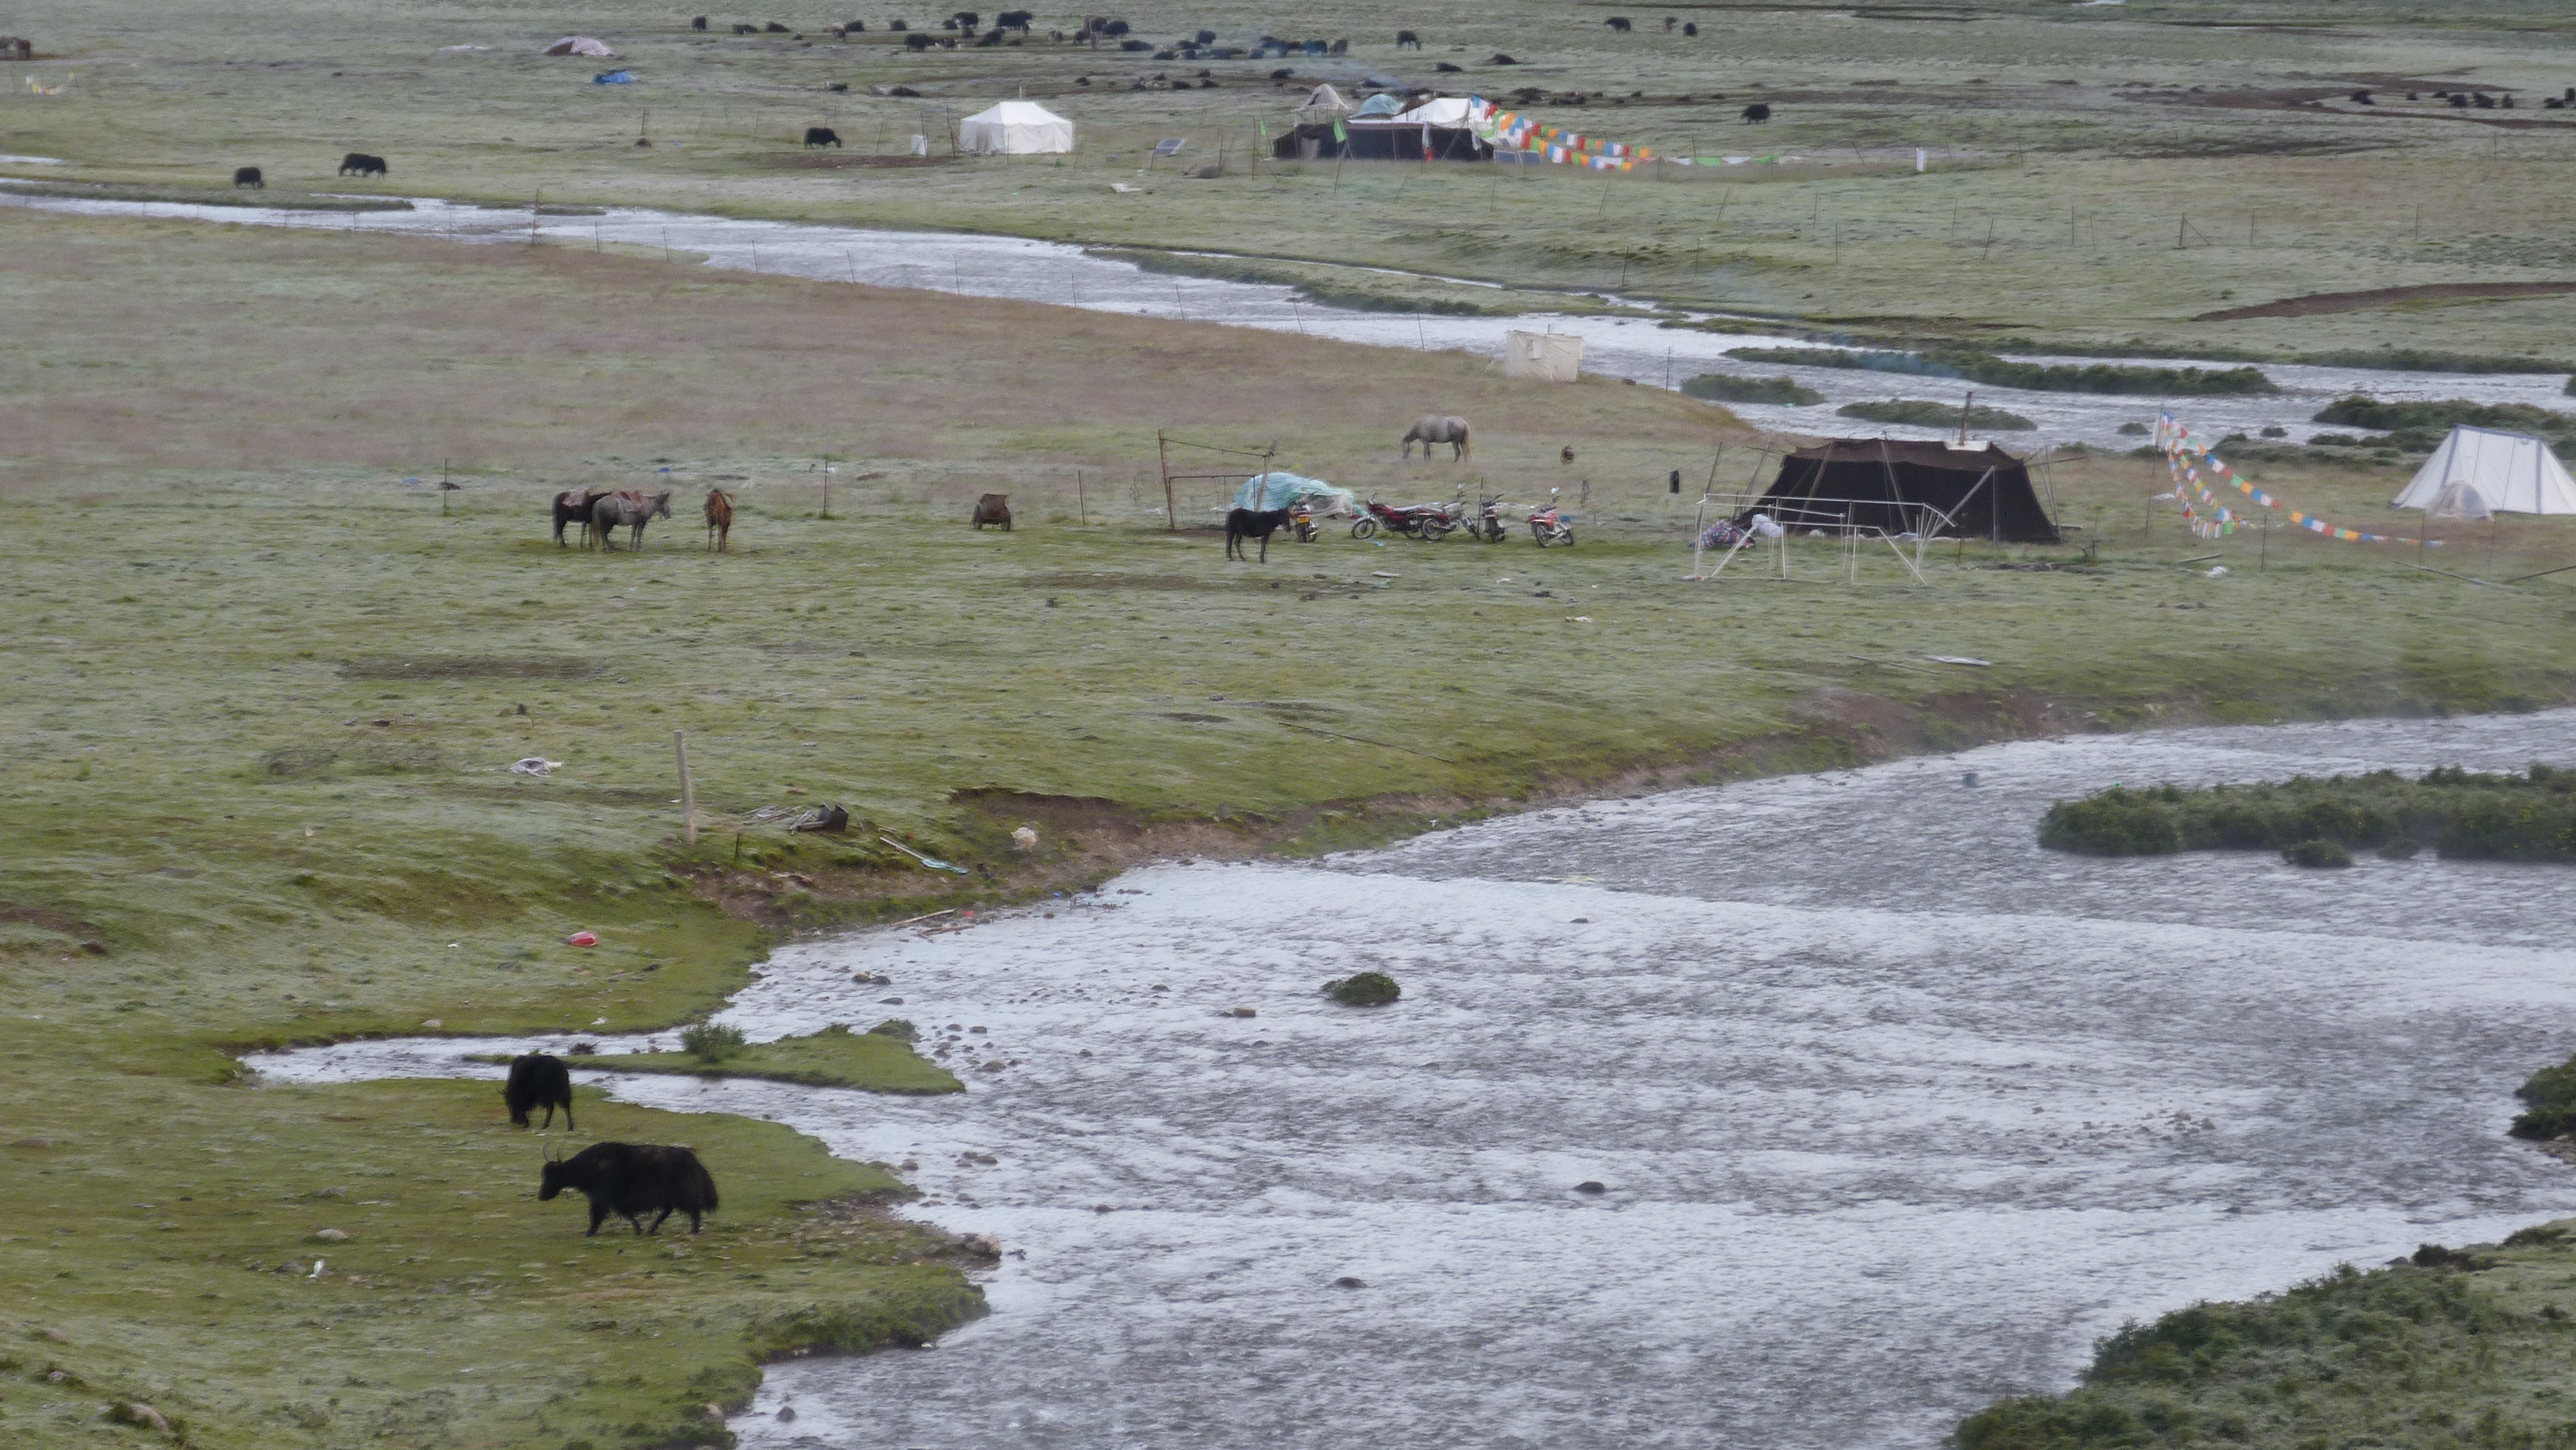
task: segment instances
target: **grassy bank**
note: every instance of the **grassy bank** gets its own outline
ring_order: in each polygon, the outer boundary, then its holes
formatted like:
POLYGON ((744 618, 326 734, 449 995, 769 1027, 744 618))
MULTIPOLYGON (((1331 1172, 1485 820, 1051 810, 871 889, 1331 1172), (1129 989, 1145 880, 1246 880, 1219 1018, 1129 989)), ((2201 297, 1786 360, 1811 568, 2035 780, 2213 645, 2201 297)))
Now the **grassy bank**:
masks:
POLYGON ((2523 1229, 2499 1244, 2456 1249, 2427 1244, 2407 1261, 2364 1272, 2350 1266, 2278 1294, 2244 1302, 2199 1304, 2107 1338, 2073 1393, 2007 1400, 1967 1418, 1950 1437, 1957 1450, 2086 1450, 2222 1443, 2268 1450, 2321 1444, 2559 1446, 2576 1436, 2565 1380, 2576 1348, 2576 1318, 2567 1311, 2567 1283, 2576 1266, 2576 1221, 2523 1229))
MULTIPOLYGON (((1465 355, 1395 353, 1212 327, 690 269, 616 254, 0 213, 0 381, 17 409, 0 458, 9 692, 0 702, 0 1038, 26 1139, 0 1183, 0 1219, 43 1267, 13 1281, 25 1366, 66 1372, 0 1402, 0 1426, 30 1445, 91 1445, 118 1396, 174 1402, 204 1445, 398 1444, 444 1413, 461 1443, 657 1444, 776 1347, 927 1334, 973 1305, 967 1284, 909 1229, 826 1260, 804 1202, 888 1185, 775 1127, 583 1103, 584 1133, 696 1144, 724 1186, 726 1213, 685 1262, 603 1237, 568 1266, 578 1210, 531 1202, 537 1140, 503 1130, 490 1083, 268 1088, 239 1081, 227 1048, 360 1034, 656 1030, 706 1013, 782 932, 1080 885, 1144 855, 1321 850, 1572 793, 1829 766, 2016 735, 2156 722, 2523 707, 2576 695, 2563 583, 2518 586, 2535 607, 2499 614, 2492 591, 2323 541, 2202 543, 2141 506, 2160 465, 2096 458, 2051 471, 2060 513, 2104 546, 2088 570, 2006 571, 2025 551, 1946 548, 1920 586, 1887 561, 1840 585, 1830 545, 1792 547, 1793 578, 1681 585, 1692 500, 1665 493, 1668 471, 1749 470, 1748 435, 1718 408, 1646 387, 1515 383, 1465 355), (1212 535, 1166 529, 1154 430, 1242 447, 1281 442, 1280 463, 1388 498, 1563 488, 1583 530, 1577 550, 1326 539, 1228 565, 1212 535), (341 1369, 321 1337, 383 1299, 289 1319, 284 1295, 345 1292, 274 1270, 310 1251, 424 1296, 403 1363, 341 1369), (584 482, 676 490, 641 554, 582 554, 546 540, 550 493, 584 482), (1471 464, 1396 460, 1403 425, 1435 409, 1477 421, 1471 464), (704 552, 688 510, 710 484, 739 496, 733 554, 704 552), (573 1372, 525 1346, 564 1338, 666 1359, 573 1372), (844 836, 788 835, 762 808, 828 801, 853 814, 844 836), (688 731, 702 829, 685 841, 670 746, 688 731), (1020 529, 976 534, 962 520, 979 492, 1011 492, 1020 529), (881 836, 968 867, 965 879, 920 869, 881 836), (2172 564, 2216 547, 2237 569, 2221 580, 2172 564), (545 779, 507 772, 528 754, 566 762, 545 779)), ((2375 507, 2395 473, 2303 463, 2266 480, 2321 511, 2375 507)), ((2567 531, 2552 520, 2467 535, 2513 559, 2564 560, 2567 531)), ((1223 481, 1182 486, 1191 525, 1232 491, 1223 481)))
MULTIPOLYGON (((11 93, 9 151, 72 163, 16 169, 61 180, 221 186, 236 165, 261 165, 280 188, 451 196, 501 204, 629 202, 794 218, 940 227, 1403 268, 1546 289, 1602 289, 1806 321, 1859 334, 2293 354, 2368 351, 2470 335, 2497 358, 2560 358, 2575 311, 2559 179, 2576 156, 2576 127, 2536 103, 2561 88, 2576 28, 2561 9, 2520 0, 2435 16, 2381 1, 2267 6, 2259 25, 2216 3, 2079 7, 1968 0, 1919 11, 1729 10, 1691 37, 1647 19, 1618 33, 1593 9, 1420 0, 1399 17, 1336 0, 1300 11, 1300 29, 1350 42, 1347 56, 1183 61, 1054 43, 1081 15, 1040 11, 1024 43, 909 53, 877 14, 864 34, 831 38, 818 13, 784 34, 694 33, 682 12, 645 15, 618 0, 568 0, 538 19, 507 8, 282 0, 183 7, 99 0, 31 21, 49 94, 11 93), (1604 174, 1562 168, 1274 163, 1261 158, 1315 80, 1351 88, 1369 78, 1500 96, 1548 123, 1717 164, 1604 174), (950 159, 947 127, 991 101, 1026 93, 1076 121, 1083 149, 1068 158, 950 159), (2455 112, 2429 94, 2463 82, 2520 95, 2518 111, 2455 112), (567 30, 601 35, 620 53, 611 64, 535 53, 567 30), (386 155, 392 176, 363 183, 331 174, 349 148, 386 155), (807 125, 834 126, 847 148, 807 154, 799 142, 807 125), (593 86, 602 64, 632 69, 637 86, 593 86), (893 166, 916 133, 929 138, 928 164, 893 166), (1773 109, 1760 129, 1737 120, 1752 100, 1773 109), (1426 37, 1422 51, 1396 49, 1398 25, 1426 37), (1172 161, 1148 159, 1162 138, 1186 142, 1172 161), (1214 180, 1174 175, 1215 162, 1214 180)), ((1244 0, 1212 0, 1189 10, 1126 17, 1155 44, 1206 26, 1237 48, 1284 22, 1244 0)))

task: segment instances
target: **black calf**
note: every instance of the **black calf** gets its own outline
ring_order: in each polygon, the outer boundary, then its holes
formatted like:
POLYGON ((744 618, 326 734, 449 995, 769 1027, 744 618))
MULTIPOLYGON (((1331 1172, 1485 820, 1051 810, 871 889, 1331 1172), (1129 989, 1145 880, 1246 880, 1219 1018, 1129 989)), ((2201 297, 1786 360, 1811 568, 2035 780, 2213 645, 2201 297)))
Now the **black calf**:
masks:
POLYGON ((574 1130, 572 1085, 566 1064, 551 1055, 539 1053, 520 1056, 513 1061, 502 1092, 514 1126, 528 1128, 531 1112, 541 1105, 546 1111, 544 1126, 550 1128, 555 1109, 560 1106, 567 1119, 567 1130, 574 1130))

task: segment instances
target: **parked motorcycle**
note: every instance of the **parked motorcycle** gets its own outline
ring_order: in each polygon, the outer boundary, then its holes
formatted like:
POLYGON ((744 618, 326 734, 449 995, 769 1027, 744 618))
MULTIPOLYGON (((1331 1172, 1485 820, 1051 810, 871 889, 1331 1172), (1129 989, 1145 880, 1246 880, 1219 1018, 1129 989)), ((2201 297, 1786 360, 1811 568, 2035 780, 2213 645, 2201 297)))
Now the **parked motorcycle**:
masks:
POLYGON ((1550 501, 1546 507, 1529 515, 1527 519, 1537 545, 1543 549, 1558 544, 1571 547, 1575 542, 1570 523, 1561 516, 1560 507, 1556 500, 1557 489, 1551 488, 1550 501))
POLYGON ((1293 535, 1298 542, 1305 543, 1315 542, 1320 532, 1312 503, 1301 500, 1291 505, 1290 524, 1293 535))
POLYGON ((1469 536, 1486 543, 1499 543, 1508 537, 1508 528, 1502 517, 1502 503, 1501 496, 1483 496, 1477 511, 1466 520, 1465 529, 1469 536))
POLYGON ((1363 505, 1365 513, 1352 525, 1352 537, 1365 540, 1382 530, 1400 535, 1435 541, 1458 527, 1455 504, 1389 506, 1370 500, 1363 505))

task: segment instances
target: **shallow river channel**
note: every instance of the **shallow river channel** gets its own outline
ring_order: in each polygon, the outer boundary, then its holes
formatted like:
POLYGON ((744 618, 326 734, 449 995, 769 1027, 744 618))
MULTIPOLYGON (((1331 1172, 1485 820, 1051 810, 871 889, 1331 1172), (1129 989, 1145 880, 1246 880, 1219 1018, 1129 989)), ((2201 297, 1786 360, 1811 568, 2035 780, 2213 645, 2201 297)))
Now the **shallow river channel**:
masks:
MULTIPOLYGON (((1935 438, 1946 430, 1862 422, 1836 415, 1839 405, 1901 397, 1957 403, 1968 385, 1949 379, 1734 360, 1723 356, 1731 348, 1798 346, 1752 321, 1698 313, 1671 314, 1721 329, 1663 328, 1654 318, 1539 314, 1503 317, 1364 312, 1305 302, 1292 286, 1152 273, 1072 245, 1007 236, 805 224, 612 206, 595 215, 542 215, 415 198, 412 210, 357 212, 80 199, 11 193, 0 179, 0 202, 84 214, 150 216, 297 228, 429 234, 466 242, 545 242, 561 245, 625 245, 705 257, 706 265, 1295 332, 1381 346, 1466 351, 1498 359, 1507 329, 1576 333, 1584 337, 1583 372, 1672 387, 1704 371, 1763 377, 1792 376, 1824 399, 1808 406, 1727 405, 1757 427, 1810 435, 1935 438)), ((2353 430, 2312 421, 2325 403, 2358 391, 2387 401, 2466 399, 2568 410, 2564 373, 2467 375, 2264 364, 2281 393, 2182 399, 2175 412, 2204 439, 2279 426, 2294 440, 2353 430)), ((2024 416, 2035 428, 1992 434, 2017 452, 2055 441, 2125 449, 2143 441, 2119 428, 2154 421, 2156 398, 2029 391, 1975 384, 1978 402, 2024 416)), ((2236 364, 2179 358, 2133 360, 2147 365, 2229 367, 2236 364)), ((2031 353, 2041 362, 2091 362, 2031 353)), ((1750 479, 1726 478, 1721 488, 1743 488, 1750 479)))
MULTIPOLYGON (((2561 867, 2367 858, 2349 872, 2300 871, 2255 853, 2106 861, 2041 852, 2033 826, 2048 802, 2111 784, 2276 779, 2295 773, 2570 760, 2576 711, 2510 717, 2221 729, 2033 741, 1855 771, 1677 792, 1495 820, 1310 865, 1162 865, 946 936, 877 930, 783 948, 724 1015, 756 1039, 901 1014, 946 1040, 972 1091, 936 1100, 632 1075, 602 1079, 623 1099, 780 1119, 855 1159, 918 1160, 922 1218, 1000 1236, 1010 1253, 986 1278, 994 1313, 929 1350, 778 1365, 736 1428, 750 1447, 1711 1447, 1928 1450, 1960 1415, 2005 1392, 2066 1388, 2097 1335, 2204 1297, 2235 1297, 2576 1211, 2576 1171, 2504 1136, 2517 1083, 2576 1047, 2576 875, 2561 867), (1318 984, 1362 967, 1395 974, 1404 1000, 1381 1010, 1333 1006, 1318 984)), ((273 1079, 498 1074, 462 1056, 516 1043, 448 1040, 349 1044, 257 1059, 273 1079)))

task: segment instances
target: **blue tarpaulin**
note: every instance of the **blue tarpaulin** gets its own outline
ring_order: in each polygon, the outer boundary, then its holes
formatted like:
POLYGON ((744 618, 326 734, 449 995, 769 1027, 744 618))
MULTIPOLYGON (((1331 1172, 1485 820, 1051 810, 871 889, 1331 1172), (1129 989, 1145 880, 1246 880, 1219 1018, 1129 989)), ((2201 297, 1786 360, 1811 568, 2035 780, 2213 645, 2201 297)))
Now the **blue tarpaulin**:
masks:
POLYGON ((1233 507, 1266 511, 1286 508, 1299 498, 1313 497, 1330 501, 1330 507, 1322 511, 1329 513, 1346 511, 1356 497, 1352 492, 1318 480, 1275 470, 1249 478, 1235 497, 1233 507))
POLYGON ((636 83, 636 79, 629 69, 619 69, 594 75, 594 85, 604 85, 631 84, 636 83))

